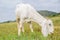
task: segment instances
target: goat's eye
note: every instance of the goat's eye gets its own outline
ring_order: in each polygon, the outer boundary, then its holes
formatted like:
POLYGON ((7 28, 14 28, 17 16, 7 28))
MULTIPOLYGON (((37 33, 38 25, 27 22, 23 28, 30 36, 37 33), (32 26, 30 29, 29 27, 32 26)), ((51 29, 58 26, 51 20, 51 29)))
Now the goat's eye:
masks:
POLYGON ((51 24, 48 25, 51 26, 51 24))

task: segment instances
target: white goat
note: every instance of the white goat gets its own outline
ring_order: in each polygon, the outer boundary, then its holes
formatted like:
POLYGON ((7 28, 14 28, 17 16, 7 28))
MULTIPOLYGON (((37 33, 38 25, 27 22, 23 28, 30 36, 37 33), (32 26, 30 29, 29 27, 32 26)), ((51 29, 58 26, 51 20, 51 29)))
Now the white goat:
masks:
POLYGON ((22 28, 22 32, 24 32, 24 28, 23 23, 25 22, 29 22, 30 24, 30 28, 33 33, 33 30, 31 21, 33 21, 39 24, 42 28, 42 33, 45 37, 49 35, 47 34, 50 34, 50 31, 52 34, 54 30, 52 29, 54 29, 53 26, 51 19, 50 21, 45 18, 41 15, 29 4, 25 4, 21 3, 22 4, 18 4, 16 8, 16 16, 18 28, 18 36, 20 36, 21 30, 22 28))

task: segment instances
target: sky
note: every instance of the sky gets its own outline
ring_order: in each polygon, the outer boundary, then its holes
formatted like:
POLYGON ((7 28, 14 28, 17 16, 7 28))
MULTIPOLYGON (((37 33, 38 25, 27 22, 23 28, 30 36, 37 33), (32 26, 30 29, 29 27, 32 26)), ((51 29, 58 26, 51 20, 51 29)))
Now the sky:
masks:
POLYGON ((24 3, 28 3, 32 5, 36 10, 46 10, 56 12, 60 12, 60 0, 0 0, 0 22, 6 21, 9 20, 15 20, 16 19, 15 16, 15 8, 17 4, 23 2, 24 3))

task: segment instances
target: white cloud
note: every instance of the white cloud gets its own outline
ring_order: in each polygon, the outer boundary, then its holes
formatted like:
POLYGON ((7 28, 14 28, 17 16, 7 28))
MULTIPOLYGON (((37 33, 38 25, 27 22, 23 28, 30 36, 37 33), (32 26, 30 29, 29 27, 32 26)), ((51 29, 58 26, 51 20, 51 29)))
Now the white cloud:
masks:
POLYGON ((46 9, 53 11, 58 12, 60 11, 58 11, 60 8, 58 8, 58 5, 60 5, 59 0, 39 0, 40 4, 37 4, 41 7, 41 11, 43 9, 47 10, 46 9))

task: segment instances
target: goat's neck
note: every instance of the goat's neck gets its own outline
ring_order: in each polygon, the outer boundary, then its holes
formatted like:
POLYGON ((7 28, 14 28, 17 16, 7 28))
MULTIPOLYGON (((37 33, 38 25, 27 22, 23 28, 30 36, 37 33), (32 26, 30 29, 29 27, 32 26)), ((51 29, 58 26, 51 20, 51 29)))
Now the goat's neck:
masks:
POLYGON ((46 20, 43 16, 38 13, 37 14, 33 14, 33 16, 32 20, 39 24, 40 25, 42 25, 46 20))

